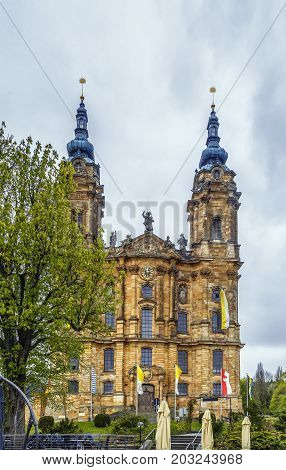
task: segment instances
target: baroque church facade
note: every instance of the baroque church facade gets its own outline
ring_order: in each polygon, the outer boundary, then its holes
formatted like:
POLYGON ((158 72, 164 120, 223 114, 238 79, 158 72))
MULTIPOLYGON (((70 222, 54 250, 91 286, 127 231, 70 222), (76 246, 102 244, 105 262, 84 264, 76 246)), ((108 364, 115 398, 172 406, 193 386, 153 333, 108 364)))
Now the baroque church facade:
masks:
MULTIPOLYGON (((117 246, 116 232, 111 233, 108 259, 114 261, 118 272, 125 273, 120 278, 121 301, 115 312, 102 312, 103 320, 110 328, 110 335, 103 337, 95 335, 85 341, 83 357, 79 361, 71 359, 71 371, 68 383, 68 418, 85 420, 99 412, 112 413, 121 410, 135 410, 137 397, 136 388, 136 364, 140 365, 144 372, 143 394, 138 397, 138 413, 150 413, 157 400, 167 399, 170 409, 174 408, 175 382, 175 363, 182 369, 179 384, 179 394, 176 399, 178 414, 183 416, 191 399, 195 399, 195 412, 203 411, 206 407, 219 415, 228 415, 230 409, 236 412, 241 410, 240 385, 240 327, 238 317, 238 286, 240 262, 237 225, 240 194, 234 181, 235 173, 226 165, 228 154, 220 145, 219 122, 213 104, 207 126, 208 136, 194 179, 193 187, 187 207, 187 215, 189 223, 189 249, 185 236, 181 235, 176 246, 168 236, 165 241, 153 233, 153 221, 151 213, 143 213, 145 229, 142 234, 134 238, 129 235, 117 246), (220 288, 224 289, 229 304, 230 322, 228 329, 222 331, 219 294, 220 288), (232 391, 231 398, 221 398, 221 367, 229 372, 232 391), (93 373, 93 394, 91 394, 91 369, 93 373)), ((104 199, 99 166, 95 161, 93 145, 88 140, 87 113, 82 95, 76 118, 75 138, 67 145, 68 157, 75 169, 74 177, 77 187, 71 200, 72 208, 87 239, 91 241, 96 237, 103 215, 104 199)))

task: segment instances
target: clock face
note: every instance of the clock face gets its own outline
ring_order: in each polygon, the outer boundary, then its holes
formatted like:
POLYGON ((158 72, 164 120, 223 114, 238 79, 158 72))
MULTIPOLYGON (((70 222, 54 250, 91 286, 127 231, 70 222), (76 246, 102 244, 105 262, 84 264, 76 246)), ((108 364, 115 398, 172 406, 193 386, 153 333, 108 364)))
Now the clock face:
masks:
POLYGON ((151 266, 145 266, 141 268, 141 275, 143 279, 149 280, 154 277, 155 273, 155 269, 151 266))

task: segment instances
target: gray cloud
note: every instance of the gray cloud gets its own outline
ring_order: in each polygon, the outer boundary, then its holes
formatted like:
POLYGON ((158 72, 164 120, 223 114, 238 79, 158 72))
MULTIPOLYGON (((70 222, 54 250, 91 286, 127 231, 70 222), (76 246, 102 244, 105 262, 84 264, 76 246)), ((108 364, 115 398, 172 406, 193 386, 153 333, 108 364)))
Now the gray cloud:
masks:
MULTIPOLYGON (((185 1, 117 0, 76 2, 69 0, 42 2, 3 1, 17 25, 74 115, 80 92, 77 79, 82 75, 87 77, 86 104, 88 109, 90 137, 108 169, 122 190, 121 196, 103 167, 102 180, 110 207, 105 223, 121 230, 124 237, 129 227, 119 227, 115 209, 121 201, 156 200, 159 208, 163 201, 177 201, 179 208, 179 223, 174 224, 172 213, 166 219, 165 233, 170 233, 174 238, 183 230, 187 233, 184 205, 190 197, 194 172, 205 144, 205 135, 164 197, 164 192, 207 123, 210 100, 208 86, 215 85, 218 90, 216 100, 220 104, 284 2, 276 0, 270 3, 257 0, 185 1)), ((285 175, 286 169, 284 129, 286 120, 284 89, 286 67, 284 59, 285 41, 285 12, 283 12, 219 112, 221 143, 229 153, 228 165, 237 172, 238 187, 243 193, 239 219, 241 248, 241 256, 245 263, 241 270, 240 293, 240 316, 242 340, 247 344, 242 353, 242 371, 254 372, 258 361, 264 362, 266 368, 273 371, 281 364, 286 368, 284 272, 286 257, 285 175)), ((61 155, 65 155, 65 145, 73 136, 74 122, 1 8, 0 21, 2 71, 0 81, 2 118, 6 121, 9 131, 19 139, 29 134, 44 142, 51 142, 61 155)), ((141 207, 136 207, 137 217, 132 220, 133 233, 142 233, 141 207)), ((155 227, 159 231, 159 211, 154 207, 155 227)))

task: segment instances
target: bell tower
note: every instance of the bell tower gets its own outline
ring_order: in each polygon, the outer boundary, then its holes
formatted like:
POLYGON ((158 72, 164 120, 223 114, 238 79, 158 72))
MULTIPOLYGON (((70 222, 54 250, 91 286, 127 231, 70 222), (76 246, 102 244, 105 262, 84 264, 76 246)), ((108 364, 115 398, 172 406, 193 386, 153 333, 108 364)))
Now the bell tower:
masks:
POLYGON ((88 122, 88 117, 86 108, 84 102, 83 89, 83 85, 86 81, 83 77, 79 80, 82 85, 82 94, 80 98, 80 104, 76 116, 76 121, 75 138, 67 144, 68 160, 72 163, 75 170, 74 179, 77 186, 75 191, 71 197, 72 211, 80 227, 88 240, 91 241, 97 237, 103 215, 104 202, 103 187, 100 183, 100 165, 95 162, 93 145, 88 140, 89 135, 87 126, 88 122))
POLYGON ((192 257, 197 266, 202 279, 197 278, 194 285, 198 299, 193 306, 195 319, 194 323, 198 340, 201 345, 200 360, 204 367, 198 377, 198 384, 202 394, 221 396, 220 370, 224 369, 229 372, 232 391, 232 401, 238 411, 240 407, 240 390, 239 386, 240 374, 240 350, 243 346, 240 340, 240 326, 238 320, 238 290, 239 270, 242 264, 240 260, 238 237, 238 219, 237 215, 240 205, 239 201, 241 194, 237 189, 234 179, 237 174, 226 165, 228 158, 228 154, 225 149, 220 146, 219 127, 219 121, 215 111, 215 105, 213 101, 207 127, 208 134, 205 148, 200 157, 199 168, 195 174, 192 192, 192 198, 188 202, 187 208, 190 225, 190 240, 192 257), (225 291, 229 309, 229 325, 226 329, 222 329, 222 323, 220 303, 220 289, 225 291))
POLYGON ((240 205, 239 200, 241 193, 237 191, 237 187, 234 178, 237 174, 226 166, 226 162, 228 158, 228 153, 219 145, 220 139, 218 134, 219 124, 218 118, 215 111, 215 104, 211 105, 212 110, 209 118, 207 127, 208 135, 206 143, 207 147, 202 153, 199 165, 199 171, 196 170, 193 187, 193 194, 192 198, 188 203, 188 210, 190 226, 190 239, 194 257, 205 258, 211 257, 239 261, 239 250, 237 230, 237 212, 240 205))

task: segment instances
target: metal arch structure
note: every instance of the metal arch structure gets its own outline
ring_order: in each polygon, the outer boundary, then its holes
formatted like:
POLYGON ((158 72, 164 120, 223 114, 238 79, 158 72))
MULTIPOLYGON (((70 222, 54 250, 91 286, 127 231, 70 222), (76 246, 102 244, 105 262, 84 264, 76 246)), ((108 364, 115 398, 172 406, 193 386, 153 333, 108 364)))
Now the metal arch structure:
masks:
POLYGON ((30 402, 27 397, 19 387, 15 384, 0 374, 0 450, 4 448, 4 435, 3 431, 4 413, 4 398, 3 383, 5 383, 17 391, 22 398, 29 409, 30 415, 24 442, 23 449, 25 449, 29 435, 32 425, 34 425, 35 431, 36 439, 38 439, 38 423, 36 418, 35 413, 30 402))

